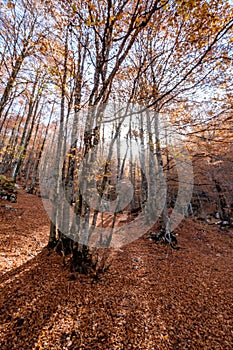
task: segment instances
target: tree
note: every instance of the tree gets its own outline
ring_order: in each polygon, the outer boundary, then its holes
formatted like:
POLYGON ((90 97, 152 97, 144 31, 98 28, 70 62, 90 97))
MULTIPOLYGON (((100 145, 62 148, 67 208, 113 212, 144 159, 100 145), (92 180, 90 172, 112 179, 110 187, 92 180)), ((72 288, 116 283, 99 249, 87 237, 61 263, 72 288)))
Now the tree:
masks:
MULTIPOLYGON (((88 247, 93 237, 101 212, 102 224, 107 215, 103 209, 104 205, 118 208, 121 199, 117 197, 117 182, 126 179, 132 181, 135 195, 127 207, 127 211, 144 212, 149 223, 157 218, 162 209, 162 238, 172 244, 174 227, 186 211, 187 200, 190 189, 185 185, 193 179, 179 179, 181 189, 174 185, 180 172, 186 173, 182 165, 182 156, 191 169, 191 161, 186 155, 185 144, 193 144, 209 133, 212 139, 225 129, 216 124, 220 115, 227 119, 232 106, 230 101, 232 90, 228 76, 232 69, 231 64, 232 7, 230 2, 201 0, 187 1, 141 1, 123 0, 115 2, 108 0, 98 1, 94 0, 82 1, 61 0, 30 2, 4 1, 0 18, 3 28, 0 37, 2 48, 0 52, 0 65, 3 88, 0 102, 1 128, 4 134, 1 140, 2 172, 11 171, 14 180, 19 179, 22 171, 26 174, 26 185, 31 181, 29 192, 34 192, 40 167, 45 180, 49 175, 53 186, 45 186, 52 200, 52 212, 49 245, 54 246, 68 244, 80 263, 84 256, 90 260, 88 247), (177 149, 172 142, 173 130, 166 125, 167 121, 176 128, 177 149), (94 192, 96 206, 92 208, 90 202, 94 192), (71 225, 69 221, 73 207, 74 211, 71 225), (204 89, 208 103, 203 102, 204 89), (121 146, 121 140, 125 140, 125 150, 121 146), (210 92, 215 94, 215 101, 211 99, 210 92), (51 133, 53 142, 46 140, 51 133), (53 150, 49 156, 47 146, 53 150), (134 154, 134 148, 138 153, 138 160, 134 154), (108 109, 109 102, 113 108, 108 109), (131 106, 137 104, 136 110, 131 106)), ((100 236, 101 244, 107 246, 111 244, 113 230, 117 222, 117 211, 113 211, 111 225, 106 237, 100 236)), ((206 149, 205 154, 216 150, 213 142, 205 141, 201 146, 206 149)), ((222 210, 225 205, 219 195, 219 202, 222 210)), ((215 173, 215 189, 220 188, 215 173)))

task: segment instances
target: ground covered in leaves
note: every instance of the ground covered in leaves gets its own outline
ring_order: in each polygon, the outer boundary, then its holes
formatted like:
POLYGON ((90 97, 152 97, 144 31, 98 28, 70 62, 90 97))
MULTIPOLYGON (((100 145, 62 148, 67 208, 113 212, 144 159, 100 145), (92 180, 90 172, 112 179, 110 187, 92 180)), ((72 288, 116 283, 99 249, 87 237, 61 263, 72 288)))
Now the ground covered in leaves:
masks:
POLYGON ((70 349, 91 350, 104 349, 108 350, 123 349, 147 350, 160 349, 228 349, 232 349, 233 339, 232 307, 233 303, 233 279, 232 260, 233 236, 232 231, 223 231, 214 226, 209 226, 187 219, 177 228, 180 250, 175 250, 148 240, 147 235, 130 244, 112 252, 112 263, 109 271, 102 276, 100 281, 94 281, 88 276, 78 275, 75 280, 71 280, 69 269, 63 266, 61 257, 45 248, 49 227, 49 222, 39 198, 19 191, 17 204, 1 200, 0 213, 1 217, 0 228, 1 247, 0 251, 1 283, 0 326, 0 349, 5 350, 21 350, 34 349, 63 350, 70 349))

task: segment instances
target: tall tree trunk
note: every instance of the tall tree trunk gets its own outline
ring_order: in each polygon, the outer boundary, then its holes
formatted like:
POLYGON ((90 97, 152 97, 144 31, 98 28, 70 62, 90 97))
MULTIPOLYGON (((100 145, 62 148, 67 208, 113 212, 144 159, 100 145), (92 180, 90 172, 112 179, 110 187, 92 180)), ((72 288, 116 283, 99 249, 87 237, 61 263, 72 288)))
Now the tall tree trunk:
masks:
POLYGON ((61 99, 60 120, 59 131, 57 143, 57 148, 55 164, 54 175, 55 188, 53 189, 52 212, 50 224, 49 245, 53 246, 56 242, 56 230, 60 228, 57 226, 58 222, 58 210, 60 205, 62 205, 62 202, 59 203, 60 199, 59 197, 61 192, 61 185, 60 173, 61 159, 63 152, 64 132, 65 110, 66 89, 67 77, 67 72, 68 50, 68 39, 69 35, 70 23, 66 29, 65 39, 64 56, 64 60, 63 65, 64 69, 61 86, 61 99))

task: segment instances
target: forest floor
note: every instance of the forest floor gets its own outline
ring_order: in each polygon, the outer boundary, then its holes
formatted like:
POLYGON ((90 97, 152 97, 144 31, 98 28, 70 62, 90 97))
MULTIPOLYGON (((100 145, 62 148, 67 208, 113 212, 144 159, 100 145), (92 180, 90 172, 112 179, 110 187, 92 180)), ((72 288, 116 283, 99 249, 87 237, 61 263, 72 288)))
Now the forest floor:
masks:
POLYGON ((232 267, 233 257, 233 231, 221 231, 218 227, 187 219, 182 222, 177 230, 180 250, 174 250, 161 244, 156 244, 145 236, 113 252, 111 268, 102 276, 100 281, 95 282, 88 276, 80 275, 74 280, 70 280, 70 270, 62 265, 62 258, 53 251, 48 251, 46 247, 49 229, 49 221, 40 198, 20 191, 17 204, 0 200, 0 238, 1 242, 0 253, 1 282, 0 323, 0 350, 22 350, 33 349, 64 350, 68 349, 93 350, 133 349, 137 350, 172 349, 182 350, 186 349, 231 350, 233 345, 233 271, 232 267))

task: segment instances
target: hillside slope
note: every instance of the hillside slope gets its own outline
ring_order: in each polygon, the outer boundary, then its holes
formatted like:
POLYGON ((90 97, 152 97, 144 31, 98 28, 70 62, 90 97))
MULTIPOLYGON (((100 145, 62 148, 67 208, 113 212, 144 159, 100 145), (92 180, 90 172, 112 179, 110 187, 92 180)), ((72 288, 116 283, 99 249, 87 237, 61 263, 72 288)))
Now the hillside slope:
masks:
POLYGON ((112 252, 112 264, 109 271, 97 282, 93 282, 89 276, 78 275, 76 280, 71 280, 69 270, 63 267, 61 257, 45 248, 49 227, 49 222, 39 197, 20 192, 17 203, 9 204, 2 200, 0 211, 1 216, 0 229, 1 246, 0 251, 1 283, 0 326, 0 346, 2 350, 26 349, 78 349, 89 350, 140 349, 144 350, 163 349, 209 349, 232 349, 233 339, 232 309, 233 299, 233 276, 232 265, 233 231, 220 231, 216 226, 209 226, 187 219, 177 228, 180 250, 173 250, 166 246, 149 241, 146 235, 130 244, 112 252))

